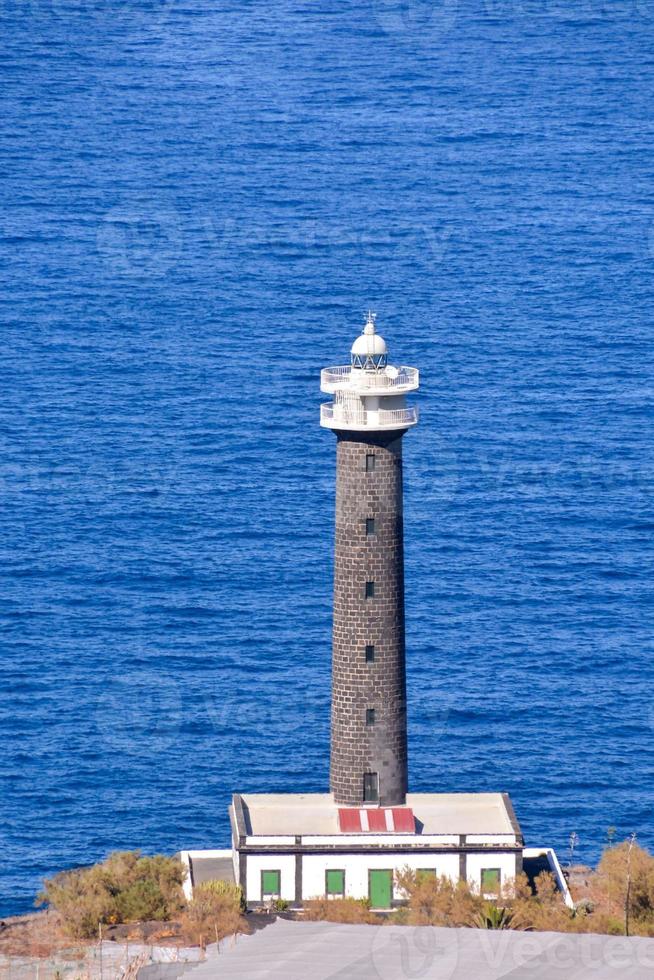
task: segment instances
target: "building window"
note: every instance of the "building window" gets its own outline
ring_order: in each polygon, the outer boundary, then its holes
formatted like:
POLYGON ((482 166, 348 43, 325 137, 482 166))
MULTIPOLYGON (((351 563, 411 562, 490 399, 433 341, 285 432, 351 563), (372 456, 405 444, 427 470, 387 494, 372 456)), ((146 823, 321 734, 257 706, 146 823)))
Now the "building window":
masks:
POLYGON ((435 868, 425 868, 421 869, 416 869, 416 877, 417 881, 431 881, 437 877, 437 873, 435 868))
POLYGON ((379 796, 378 773, 364 773, 363 782, 363 802, 379 802, 379 796))
POLYGON ((367 708, 366 711, 366 725, 371 726, 375 724, 375 708, 367 708))
POLYGON ((343 898, 345 894, 345 883, 344 885, 345 874, 345 870, 336 870, 328 869, 325 875, 325 890, 327 898, 343 898))
POLYGON ((280 897, 280 882, 281 874, 279 870, 265 870, 261 872, 261 889, 262 899, 263 901, 280 897))
POLYGON ((375 596, 375 581, 367 581, 365 587, 365 599, 372 598, 375 596))
POLYGON ((367 518, 365 526, 366 532, 366 536, 371 536, 375 534, 375 518, 367 518))
POLYGON ((481 892, 484 897, 495 897, 499 895, 501 882, 501 870, 497 868, 492 868, 488 869, 482 869, 481 874, 481 892))
POLYGON ((366 454, 366 459, 365 466, 366 472, 371 472, 375 470, 375 454, 366 454))
POLYGON ((366 645, 365 650, 365 658, 366 662, 374 662, 375 658, 375 649, 374 645, 366 645))

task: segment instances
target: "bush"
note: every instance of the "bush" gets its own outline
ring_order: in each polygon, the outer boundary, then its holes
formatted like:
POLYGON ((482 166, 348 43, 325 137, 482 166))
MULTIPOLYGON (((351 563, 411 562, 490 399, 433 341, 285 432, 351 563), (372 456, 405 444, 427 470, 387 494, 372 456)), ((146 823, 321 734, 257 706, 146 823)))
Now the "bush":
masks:
POLYGON ((246 909, 246 903, 243 894, 242 888, 238 885, 232 882, 220 879, 215 879, 203 883, 197 887, 203 894, 209 892, 212 894, 223 897, 227 900, 227 904, 232 904, 243 913, 246 909))
POLYGON ((36 904, 46 904, 57 910, 61 916, 65 930, 74 938, 89 938, 98 936, 98 925, 151 920, 166 921, 184 906, 182 887, 186 871, 177 859, 164 856, 142 857, 138 851, 113 853, 103 862, 88 868, 62 872, 46 880, 36 904))
POLYGON ((630 861, 631 881, 628 912, 632 931, 647 935, 654 929, 654 857, 638 845, 633 843, 629 859, 629 841, 607 848, 604 852, 592 881, 591 892, 592 898, 597 909, 605 913, 611 921, 612 932, 624 933, 625 907, 627 892, 628 859, 630 861))
POLYGON ((328 899, 323 897, 307 901, 304 906, 305 918, 310 921, 327 921, 354 924, 378 924, 381 920, 370 911, 370 902, 366 899, 361 900, 352 898, 328 899))
POLYGON ((479 928, 491 930, 501 930, 511 928, 513 914, 508 908, 496 905, 492 901, 487 901, 472 923, 479 928))
POLYGON ((211 881, 197 886, 194 890, 193 898, 181 918, 183 935, 189 940, 204 949, 208 943, 217 942, 229 935, 248 931, 246 921, 241 912, 243 899, 241 889, 237 886, 227 882, 211 881))
POLYGON ((405 906, 401 906, 396 908, 385 917, 385 925, 409 925, 409 909, 405 906))
POLYGON ((536 894, 533 893, 526 876, 522 874, 517 877, 514 888, 514 896, 511 903, 511 929, 564 932, 582 932, 587 930, 584 924, 585 916, 575 917, 573 912, 565 905, 553 875, 548 872, 541 872, 535 879, 536 894))
POLYGON ((118 920, 122 922, 138 922, 152 920, 166 920, 169 916, 164 896, 156 882, 149 879, 136 880, 122 891, 116 895, 116 905, 118 913, 118 920))
POLYGON ((466 926, 472 925, 481 912, 484 904, 482 898, 472 893, 467 883, 462 881, 454 883, 449 877, 417 873, 407 867, 396 873, 395 878, 396 887, 408 898, 408 923, 412 925, 466 926))

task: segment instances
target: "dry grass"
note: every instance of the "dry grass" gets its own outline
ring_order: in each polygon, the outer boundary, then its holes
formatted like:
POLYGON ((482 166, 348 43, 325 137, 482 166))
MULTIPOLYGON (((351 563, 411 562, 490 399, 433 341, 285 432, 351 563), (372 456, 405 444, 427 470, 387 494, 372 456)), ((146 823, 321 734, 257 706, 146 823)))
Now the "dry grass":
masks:
POLYGON ((395 885, 408 899, 408 912, 404 918, 409 925, 458 926, 471 925, 482 911, 483 899, 473 894, 465 882, 453 883, 449 877, 417 873, 406 867, 395 875, 395 885))
POLYGON ((59 915, 55 912, 46 911, 4 919, 0 925, 0 953, 10 956, 46 957, 70 947, 71 941, 64 933, 59 915))
POLYGON ((249 931, 247 922, 241 911, 242 901, 241 889, 237 886, 225 882, 209 881, 195 888, 192 901, 188 903, 181 917, 181 926, 182 936, 194 945, 198 945, 203 949, 212 942, 218 942, 228 936, 249 931))
POLYGON ((380 917, 371 912, 367 900, 359 900, 351 898, 335 899, 317 898, 304 903, 304 918, 310 921, 325 921, 354 924, 378 924, 382 921, 380 917))

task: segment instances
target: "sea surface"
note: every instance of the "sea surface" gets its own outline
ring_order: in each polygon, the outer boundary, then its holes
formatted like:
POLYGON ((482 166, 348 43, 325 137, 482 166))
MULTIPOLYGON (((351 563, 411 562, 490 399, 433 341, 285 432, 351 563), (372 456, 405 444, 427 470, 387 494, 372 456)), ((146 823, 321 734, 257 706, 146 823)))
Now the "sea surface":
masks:
POLYGON ((554 845, 566 861, 570 834, 580 837, 575 859, 597 861, 610 829, 654 847, 654 438, 654 46, 654 7, 643 0, 276 0, 143 0, 5 0, 0 8, 0 139, 2 264, 0 294, 0 679, 0 915, 30 910, 43 877, 128 847, 163 852, 229 845, 227 806, 232 791, 323 791, 327 789, 335 439, 318 425, 320 368, 343 362, 370 306, 397 362, 421 368, 421 423, 405 438, 407 627, 411 788, 422 791, 509 791, 528 843, 554 845))

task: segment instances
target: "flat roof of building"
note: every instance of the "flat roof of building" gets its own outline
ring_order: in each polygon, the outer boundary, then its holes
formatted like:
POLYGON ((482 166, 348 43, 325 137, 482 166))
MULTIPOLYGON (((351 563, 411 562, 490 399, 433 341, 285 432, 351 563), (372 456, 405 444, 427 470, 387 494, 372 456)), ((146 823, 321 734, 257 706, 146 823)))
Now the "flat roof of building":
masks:
MULTIPOLYGON (((486 834, 521 834, 508 794, 501 793, 455 793, 449 794, 411 793, 406 796, 406 806, 412 809, 416 820, 417 834, 463 835, 486 834)), ((240 794, 247 836, 297 835, 302 836, 339 834, 338 806, 335 802, 332 794, 240 794)))

